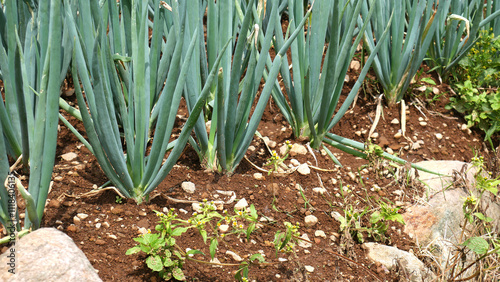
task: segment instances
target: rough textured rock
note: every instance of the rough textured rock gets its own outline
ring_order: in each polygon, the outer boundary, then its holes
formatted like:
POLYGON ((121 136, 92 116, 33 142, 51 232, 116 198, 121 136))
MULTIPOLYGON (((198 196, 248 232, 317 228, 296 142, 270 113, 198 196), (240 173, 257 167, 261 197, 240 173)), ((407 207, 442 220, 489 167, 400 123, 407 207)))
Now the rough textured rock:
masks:
POLYGON ((318 221, 318 218, 316 216, 312 215, 307 215, 304 220, 305 222, 306 227, 310 227, 315 225, 318 221))
POLYGON ((196 190, 195 185, 193 182, 186 182, 188 181, 181 183, 181 188, 187 193, 191 194, 195 193, 196 190))
POLYGON ((18 240, 15 245, 15 275, 9 273, 9 267, 10 257, 6 257, 12 253, 6 252, 0 256, 0 281, 102 281, 82 251, 78 248, 70 237, 54 228, 42 228, 31 233, 18 240))
MULTIPOLYGON (((464 221, 463 206, 464 199, 469 195, 467 191, 469 190, 478 197, 478 193, 474 185, 475 183, 474 176, 476 172, 474 168, 469 164, 457 161, 424 161, 416 164, 420 166, 432 171, 440 173, 447 176, 439 176, 420 171, 418 171, 418 178, 425 186, 427 190, 419 204, 408 208, 403 217, 406 224, 404 230, 410 237, 415 238, 422 247, 433 251, 434 255, 440 256, 440 260, 444 265, 452 255, 457 245, 463 244, 461 237, 462 229, 461 225, 464 221), (456 179, 455 176, 461 176, 456 179), (457 181, 465 179, 465 181, 457 181)), ((494 200, 491 193, 485 192, 481 199, 481 203, 484 208, 483 212, 488 216, 493 218, 493 227, 498 232, 500 225, 500 203, 494 200)))
POLYGON ((408 275, 409 281, 421 282, 422 281, 429 281, 435 278, 435 275, 425 267, 424 263, 419 260, 414 255, 390 246, 369 242, 371 243, 365 243, 361 246, 368 251, 367 257, 373 261, 383 265, 390 270, 398 265, 403 267, 408 275))

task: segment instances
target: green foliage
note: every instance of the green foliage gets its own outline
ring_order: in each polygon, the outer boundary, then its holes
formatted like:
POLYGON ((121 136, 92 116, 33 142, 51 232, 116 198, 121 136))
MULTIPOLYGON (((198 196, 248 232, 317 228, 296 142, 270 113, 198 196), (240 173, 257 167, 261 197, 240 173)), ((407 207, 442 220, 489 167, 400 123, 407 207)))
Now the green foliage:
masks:
POLYGON ((294 225, 289 222, 284 222, 285 228, 286 228, 285 232, 278 231, 275 235, 273 242, 276 250, 276 256, 280 252, 294 252, 294 249, 300 237, 300 233, 298 230, 300 226, 298 222, 294 225))
POLYGON ((351 237, 355 238, 359 242, 364 242, 364 237, 363 233, 366 232, 367 236, 372 238, 376 241, 380 241, 385 242, 386 239, 385 234, 388 228, 387 221, 393 221, 404 224, 404 221, 402 215, 398 213, 400 208, 394 207, 380 200, 379 205, 379 209, 371 214, 369 221, 371 226, 363 225, 362 223, 362 219, 368 212, 370 208, 366 207, 362 210, 356 209, 352 205, 348 205, 344 210, 344 216, 339 216, 340 224, 340 232, 349 232, 351 237))
MULTIPOLYGON (((210 258, 214 258, 218 248, 220 239, 230 235, 245 236, 248 240, 255 229, 258 221, 258 214, 253 204, 249 208, 242 210, 235 210, 235 214, 230 216, 225 209, 222 214, 217 211, 216 203, 204 200, 200 205, 200 211, 194 213, 189 219, 185 220, 179 219, 177 214, 171 208, 167 213, 155 212, 159 219, 158 223, 154 229, 159 233, 151 233, 151 230, 137 238, 133 240, 140 244, 127 250, 126 254, 130 255, 142 252, 147 254, 146 264, 153 271, 159 272, 159 276, 167 280, 173 278, 180 280, 185 280, 182 268, 186 260, 191 260, 203 263, 202 261, 192 259, 189 255, 199 254, 204 255, 200 250, 190 250, 184 254, 176 244, 175 237, 181 236, 190 229, 196 229, 205 243, 209 242, 210 258), (223 224, 228 224, 228 231, 222 233, 219 228, 223 224)), ((266 262, 260 254, 255 254, 249 258, 249 262, 245 261, 241 263, 235 277, 240 280, 245 280, 242 278, 248 278, 248 268, 250 264, 257 260, 261 263, 266 262)))
POLYGON ((470 80, 472 84, 478 87, 487 87, 489 86, 496 87, 500 86, 500 36, 496 36, 492 33, 490 31, 482 30, 477 41, 466 56, 459 63, 460 68, 457 72, 457 80, 460 81, 470 80))
POLYGON ((476 126, 486 133, 485 140, 491 140, 491 136, 500 130, 500 90, 497 89, 496 92, 489 90, 478 90, 469 79, 462 84, 456 84, 457 96, 453 97, 450 97, 450 104, 446 105, 447 110, 452 108, 465 115, 464 117, 469 127, 476 126))
POLYGON ((279 167, 281 166, 288 157, 288 153, 292 147, 291 143, 288 140, 285 142, 287 146, 286 150, 283 156, 279 156, 277 152, 273 150, 271 153, 272 155, 267 161, 265 165, 266 166, 272 166, 268 171, 268 175, 270 175, 273 171, 277 172, 279 167))

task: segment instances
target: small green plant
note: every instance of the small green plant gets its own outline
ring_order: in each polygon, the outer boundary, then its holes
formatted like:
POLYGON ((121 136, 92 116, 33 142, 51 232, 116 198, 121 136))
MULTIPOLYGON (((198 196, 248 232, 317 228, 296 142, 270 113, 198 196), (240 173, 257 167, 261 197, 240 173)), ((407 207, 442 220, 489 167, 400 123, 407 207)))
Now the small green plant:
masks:
POLYGON ((388 228, 387 221, 395 221, 404 224, 404 221, 401 214, 398 213, 400 208, 390 205, 380 200, 379 204, 380 208, 371 214, 369 222, 370 222, 371 226, 362 226, 362 217, 367 214, 370 208, 366 207, 362 210, 356 209, 352 205, 348 205, 344 210, 344 216, 339 216, 340 224, 340 232, 349 232, 352 238, 356 238, 359 243, 365 242, 363 233, 366 232, 367 236, 372 238, 376 241, 380 241, 384 242, 386 239, 385 234, 388 228))
POLYGON ((298 222, 294 225, 289 222, 283 222, 286 228, 285 232, 278 231, 275 235, 274 244, 276 251, 276 255, 279 252, 294 252, 294 249, 300 237, 300 232, 298 231, 300 226, 298 222))
POLYGON ((287 139, 286 144, 286 150, 283 156, 282 157, 274 150, 271 152, 272 156, 268 159, 265 165, 266 166, 272 166, 268 171, 268 175, 269 175, 273 172, 277 172, 279 167, 281 166, 288 157, 289 156, 289 152, 292 147, 291 143, 287 139))
MULTIPOLYGON (((214 258, 219 245, 219 240, 229 235, 244 236, 249 239, 250 235, 256 228, 258 214, 253 204, 249 208, 242 210, 235 210, 235 214, 230 216, 226 209, 221 213, 217 212, 216 203, 205 200, 200 205, 200 211, 195 213, 187 220, 180 219, 174 209, 170 209, 166 214, 164 213, 155 211, 159 219, 158 224, 154 229, 159 233, 151 233, 151 230, 137 238, 132 239, 140 244, 127 250, 126 254, 131 255, 136 253, 143 252, 147 254, 146 264, 150 269, 159 273, 160 277, 167 280, 174 278, 178 280, 185 280, 182 268, 186 260, 190 260, 200 263, 209 263, 204 261, 191 258, 190 256, 196 254, 204 255, 204 253, 198 250, 191 250, 184 252, 176 243, 175 237, 179 237, 190 229, 197 229, 205 243, 209 242, 209 246, 210 258, 214 258), (222 232, 221 225, 226 225, 227 231, 222 232)), ((226 266, 238 266, 239 268, 235 276, 236 279, 242 281, 248 281, 248 269, 249 265, 256 262, 261 263, 266 263, 261 254, 253 254, 248 260, 238 264, 219 264, 226 266)))
POLYGON ((123 198, 119 196, 116 196, 115 198, 115 202, 119 204, 122 204, 123 200, 123 198))
POLYGON ((486 133, 485 140, 488 140, 492 146, 491 136, 500 130, 500 90, 493 91, 492 89, 485 89, 479 90, 469 79, 462 84, 456 84, 458 96, 450 98, 450 104, 446 105, 447 110, 452 108, 465 115, 464 117, 469 127, 476 126, 478 127, 486 133))
POLYGON ((402 215, 397 212, 401 209, 398 207, 394 207, 382 201, 379 202, 380 210, 376 211, 371 214, 370 221, 372 225, 371 230, 371 236, 377 241, 385 241, 385 234, 388 227, 386 223, 388 221, 395 221, 402 224, 405 224, 402 215))
POLYGON ((495 37, 495 35, 491 31, 482 30, 478 40, 474 46, 470 50, 467 56, 462 59, 459 63, 458 77, 457 78, 458 81, 470 80, 475 85, 479 87, 484 87, 489 86, 496 87, 500 86, 500 36, 495 37))

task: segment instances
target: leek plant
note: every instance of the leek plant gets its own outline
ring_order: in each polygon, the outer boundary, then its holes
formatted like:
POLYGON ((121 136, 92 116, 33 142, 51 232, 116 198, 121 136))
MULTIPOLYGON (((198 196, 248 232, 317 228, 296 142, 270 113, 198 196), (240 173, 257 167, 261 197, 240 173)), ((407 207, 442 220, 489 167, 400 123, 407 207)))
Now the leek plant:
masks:
POLYGON ((435 13, 441 14, 443 9, 450 0, 421 0, 417 1, 381 0, 371 2, 364 0, 362 12, 358 19, 359 23, 367 22, 369 26, 364 33, 365 43, 369 52, 373 54, 375 49, 375 44, 382 46, 376 56, 373 65, 376 76, 384 91, 384 95, 388 104, 393 105, 401 100, 409 87, 410 82, 420 68, 431 42, 437 26, 435 19, 435 13), (382 40, 382 35, 392 16, 393 21, 390 28, 390 35, 382 40), (371 8, 375 8, 375 14, 368 19, 368 15, 371 8))
MULTIPOLYGON (((72 21, 71 30, 75 41, 72 72, 79 107, 91 148, 103 171, 123 197, 132 198, 138 203, 149 200, 148 195, 167 175, 184 149, 193 127, 210 92, 210 86, 214 80, 221 57, 227 45, 223 45, 207 77, 204 85, 193 104, 192 112, 177 139, 169 143, 189 68, 193 51, 203 37, 197 32, 185 43, 185 6, 178 6, 176 1, 172 1, 172 12, 159 5, 152 6, 154 10, 149 13, 148 1, 119 1, 109 0, 91 4, 91 13, 81 13, 72 21), (153 15, 151 44, 148 39, 149 14, 153 15), (79 81, 83 84, 84 97, 79 81), (147 155, 148 145, 151 149, 147 155), (183 51, 187 52, 182 59, 183 51)), ((73 12, 67 8, 66 13, 69 17, 73 17, 73 12)))
MULTIPOLYGON (((0 177, 3 181, 9 172, 9 157, 16 159, 22 155, 24 172, 29 172, 29 192, 18 182, 17 187, 26 202, 26 215, 24 229, 39 229, 50 187, 56 151, 60 86, 66 75, 71 56, 72 45, 66 26, 67 19, 63 17, 61 1, 24 1, 6 0, 4 5, 0 5, 0 79, 4 82, 5 99, 0 102, 0 177)), ((14 213, 8 204, 9 196, 4 188, 0 188, 0 222, 6 227, 10 219, 9 212, 14 213)), ((16 230, 20 229, 19 222, 16 230)))
POLYGON ((484 1, 480 0, 470 0, 468 1, 455 1, 452 6, 450 1, 441 1, 440 5, 443 5, 443 9, 436 16, 437 28, 428 52, 429 62, 435 71, 436 70, 440 77, 446 80, 447 76, 454 68, 458 63, 469 51, 478 40, 481 28, 489 26, 500 14, 500 9, 494 10, 491 14, 491 8, 500 5, 500 1, 496 0, 495 3, 488 3, 489 15, 485 18, 486 15, 483 10, 484 1))
MULTIPOLYGON (((288 97, 289 103, 284 93, 277 87, 273 93, 273 98, 286 119, 291 124, 295 137, 306 136, 310 138, 312 148, 319 148, 327 132, 331 130, 342 117, 352 103, 376 54, 376 48, 363 68, 357 81, 341 106, 337 109, 344 84, 344 79, 357 47, 362 38, 361 34, 367 25, 357 25, 357 19, 361 12, 363 1, 340 1, 316 0, 313 5, 311 19, 306 33, 303 28, 296 41, 291 44, 291 66, 286 58, 282 64, 281 73, 285 90, 288 97), (325 42, 328 38, 328 46, 325 51, 325 42), (323 54, 325 59, 322 65, 323 54)), ((297 29, 296 22, 304 15, 304 6, 302 2, 288 1, 288 10, 291 29, 297 29)), ((277 35, 275 45, 279 47, 283 45, 284 37, 280 26, 275 26, 277 35)), ((368 20, 374 10, 367 14, 363 17, 368 20)))
MULTIPOLYGON (((232 39, 235 33, 238 37, 235 44, 231 44, 221 63, 222 69, 217 82, 211 87, 213 99, 209 104, 212 112, 205 111, 199 118, 194 129, 197 139, 192 144, 204 164, 211 169, 233 173, 245 154, 252 140, 272 91, 283 58, 292 41, 303 31, 301 27, 305 24, 309 13, 301 17, 289 38, 275 50, 276 54, 272 62, 269 53, 275 29, 281 28, 278 1, 268 1, 266 5, 271 5, 268 16, 269 20, 265 34, 261 29, 264 12, 261 1, 256 5, 255 1, 250 0, 246 6, 240 5, 240 1, 223 0, 216 2, 212 0, 207 3, 207 43, 206 52, 204 45, 200 45, 198 64, 193 64, 186 88, 185 98, 192 117, 194 103, 198 98, 200 86, 206 84, 204 78, 206 71, 213 63, 215 56, 221 53, 222 43, 232 39), (270 83, 266 83, 252 113, 252 106, 256 98, 260 83, 265 74, 270 83), (205 117, 211 120, 210 132, 206 132, 205 117), (236 25, 240 27, 235 30, 236 25)), ((191 1, 190 6, 199 8, 193 9, 186 15, 190 28, 200 31, 203 24, 201 16, 205 9, 198 1, 191 1)))

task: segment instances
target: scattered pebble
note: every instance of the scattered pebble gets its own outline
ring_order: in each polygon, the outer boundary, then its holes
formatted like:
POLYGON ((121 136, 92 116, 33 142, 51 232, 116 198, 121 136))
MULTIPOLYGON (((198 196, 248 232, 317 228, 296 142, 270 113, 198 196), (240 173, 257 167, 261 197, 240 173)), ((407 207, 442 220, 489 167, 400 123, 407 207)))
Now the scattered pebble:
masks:
POLYGON ((436 133, 435 135, 438 140, 441 140, 443 137, 444 136, 440 133, 436 133))
POLYGON ((263 137, 263 139, 267 146, 268 146, 272 149, 274 149, 275 148, 277 144, 276 142, 269 139, 269 137, 265 136, 267 137, 263 137))
POLYGON ((95 226, 96 229, 100 229, 100 228, 102 224, 100 223, 96 223, 95 226))
POLYGON ((67 227, 67 231, 70 232, 76 232, 77 230, 76 226, 75 225, 71 225, 67 227))
POLYGON ((422 120, 419 124, 423 127, 427 126, 427 122, 423 121, 422 120))
POLYGON ((331 214, 332 218, 333 218, 339 222, 340 222, 341 216, 341 214, 340 213, 336 211, 332 211, 331 214))
POLYGON ((356 179, 356 175, 351 171, 350 172, 349 170, 348 175, 351 179, 353 181, 357 180, 356 179))
POLYGON ((254 173, 253 176, 255 180, 265 180, 265 178, 262 173, 254 173))
POLYGON ((216 258, 214 258, 210 260, 210 263, 216 263, 211 265, 213 266, 211 267, 217 267, 222 268, 222 265, 216 265, 221 263, 220 262, 217 258, 216 258))
POLYGON ((219 231, 223 232, 223 233, 228 231, 229 227, 229 225, 225 224, 223 224, 219 226, 219 231))
POLYGON ((96 245, 104 245, 107 243, 105 241, 101 239, 97 239, 95 242, 96 245))
MULTIPOLYGON (((291 156, 299 155, 303 155, 307 154, 307 148, 303 145, 295 143, 295 144, 292 145, 292 147, 289 152, 291 156)), ((287 145, 285 143, 285 151, 287 145)), ((280 148, 280 153, 281 153, 281 149, 280 148)), ((283 153, 282 153, 283 156, 285 154, 283 153)), ((283 148, 282 146, 281 148, 283 148)))
POLYGON ((380 135, 376 132, 375 132, 369 137, 376 139, 374 138, 378 138, 379 136, 380 135))
POLYGON ((88 216, 88 214, 82 213, 78 213, 77 216, 79 219, 83 219, 82 220, 87 218, 88 216))
POLYGON ((399 124, 399 120, 396 118, 394 118, 391 122, 391 124, 399 124))
POLYGON ((395 139, 398 139, 402 137, 402 133, 401 130, 398 130, 398 131, 394 136, 395 139))
POLYGON ((303 248, 308 248, 312 247, 312 243, 309 243, 310 240, 307 234, 305 232, 300 238, 304 240, 299 240, 299 244, 298 245, 303 248))
POLYGON ((247 207, 248 205, 248 203, 245 198, 243 198, 237 202, 234 207, 234 209, 239 210, 241 210, 247 207))
POLYGON ((201 212, 202 210, 200 204, 201 203, 192 203, 192 209, 196 212, 201 212))
POLYGON ((285 262, 289 260, 285 258, 284 258, 278 258, 278 261, 283 262, 285 262))
POLYGON ((138 215, 139 214, 141 216, 147 216, 147 213, 144 211, 139 211, 138 215))
POLYGON ((195 185, 193 182, 186 181, 181 184, 181 188, 187 193, 191 194, 195 193, 196 190, 195 185))
POLYGON ((306 271, 313 273, 311 272, 314 272, 315 268, 311 266, 307 265, 303 267, 307 270, 306 271))
POLYGON ((308 175, 310 174, 310 170, 309 166, 305 163, 303 164, 302 164, 298 167, 297 171, 302 175, 308 175))
POLYGON ((315 236, 318 237, 326 238, 326 235, 324 231, 320 230, 316 230, 315 232, 315 236))
POLYGON ((237 254, 236 253, 229 250, 228 251, 227 249, 226 254, 231 256, 234 260, 239 262, 244 260, 237 254))
POLYGON ((305 222, 306 227, 310 227, 315 225, 316 223, 317 225, 318 219, 316 216, 312 215, 307 215, 304 220, 305 222))
POLYGON ((296 166, 300 166, 300 162, 296 159, 291 159, 290 161, 291 165, 296 166))
POLYGON ((322 195, 328 191, 324 188, 320 187, 316 187, 312 189, 313 191, 314 192, 322 195))
POLYGON ((117 240, 117 236, 112 234, 108 234, 108 237, 112 239, 117 240))
POLYGON ((353 60, 352 60, 350 64, 350 68, 355 71, 359 70, 361 67, 361 65, 359 61, 353 60))
POLYGON ((61 158, 65 160, 66 161, 72 161, 77 158, 77 154, 73 152, 71 152, 61 155, 61 158))

